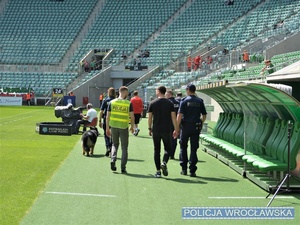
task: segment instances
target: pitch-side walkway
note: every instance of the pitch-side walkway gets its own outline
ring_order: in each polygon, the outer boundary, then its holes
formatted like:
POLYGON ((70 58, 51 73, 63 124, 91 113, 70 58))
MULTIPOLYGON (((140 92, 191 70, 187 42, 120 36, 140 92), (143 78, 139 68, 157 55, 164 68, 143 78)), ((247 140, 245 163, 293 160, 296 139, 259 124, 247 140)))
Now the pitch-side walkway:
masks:
MULTIPOLYGON (((155 169, 153 159, 153 144, 146 127, 146 120, 138 138, 130 134, 129 160, 127 165, 128 175, 120 174, 120 160, 116 163, 118 171, 114 173, 110 169, 110 159, 104 156, 103 136, 99 137, 94 157, 86 157, 81 155, 81 145, 80 140, 75 146, 70 154, 50 180, 22 221, 21 225, 77 225, 87 224, 91 225, 102 224, 181 224, 254 224, 283 224, 283 220, 207 220, 203 221, 193 220, 182 220, 181 207, 208 207, 212 206, 235 207, 265 207, 269 201, 266 197, 267 193, 217 160, 201 151, 198 152, 199 159, 197 177, 181 176, 178 160, 172 160, 168 162, 169 176, 158 179, 153 176, 155 169)), ((296 213, 296 218, 287 222, 291 224, 299 224, 300 204, 299 195, 281 195, 273 201, 272 206, 284 206, 295 207, 296 213)), ((176 155, 178 159, 179 146, 176 155)))

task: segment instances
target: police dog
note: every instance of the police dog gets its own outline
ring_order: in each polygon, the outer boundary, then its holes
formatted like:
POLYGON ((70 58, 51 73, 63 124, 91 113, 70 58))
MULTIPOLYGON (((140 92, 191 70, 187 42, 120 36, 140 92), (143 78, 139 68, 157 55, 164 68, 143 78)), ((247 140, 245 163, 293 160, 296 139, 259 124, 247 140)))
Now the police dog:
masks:
POLYGON ((82 140, 82 145, 83 155, 87 154, 86 155, 88 156, 93 155, 94 149, 94 147, 97 141, 97 138, 99 134, 97 129, 91 129, 83 133, 81 140, 82 140))

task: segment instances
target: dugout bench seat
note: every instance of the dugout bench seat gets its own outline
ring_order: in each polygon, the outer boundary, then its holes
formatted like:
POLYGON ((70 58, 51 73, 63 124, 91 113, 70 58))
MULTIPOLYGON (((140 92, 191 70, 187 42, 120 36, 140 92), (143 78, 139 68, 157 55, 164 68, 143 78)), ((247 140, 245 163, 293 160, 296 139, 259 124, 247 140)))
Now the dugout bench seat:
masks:
MULTIPOLYGON (((208 144, 215 149, 222 152, 227 155, 234 156, 236 159, 247 163, 247 165, 262 172, 277 171, 287 171, 288 163, 288 123, 286 120, 274 119, 266 117, 253 115, 248 118, 247 124, 242 114, 228 113, 220 113, 219 119, 213 131, 213 135, 205 134, 201 134, 200 139, 208 144), (244 143, 244 129, 246 133, 246 143, 244 143)), ((296 166, 296 158, 300 148, 300 122, 294 122, 291 130, 290 147, 290 169, 293 170, 296 166)))

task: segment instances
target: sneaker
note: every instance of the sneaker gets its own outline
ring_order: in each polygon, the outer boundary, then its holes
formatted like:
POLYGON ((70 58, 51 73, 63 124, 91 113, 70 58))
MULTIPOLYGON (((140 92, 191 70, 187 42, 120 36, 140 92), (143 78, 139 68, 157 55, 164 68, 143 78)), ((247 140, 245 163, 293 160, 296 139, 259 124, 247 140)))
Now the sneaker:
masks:
POLYGON ((157 178, 161 178, 161 172, 156 172, 154 176, 157 178))
POLYGON ((121 169, 121 173, 123 174, 127 174, 127 170, 125 169, 121 169))
POLYGON ((111 148, 107 148, 105 155, 106 156, 108 157, 109 156, 111 152, 111 148))
POLYGON ((111 161, 110 166, 111 164, 111 169, 112 171, 116 171, 117 169, 115 165, 115 162, 113 161, 111 161))
POLYGON ((183 170, 179 173, 182 175, 187 175, 187 170, 183 170))
POLYGON ((135 136, 138 136, 138 134, 140 130, 140 129, 137 128, 135 132, 135 136))
POLYGON ((161 166, 162 172, 164 176, 168 176, 168 171, 166 163, 162 163, 161 166))
POLYGON ((190 177, 196 177, 197 176, 196 173, 190 173, 190 177))

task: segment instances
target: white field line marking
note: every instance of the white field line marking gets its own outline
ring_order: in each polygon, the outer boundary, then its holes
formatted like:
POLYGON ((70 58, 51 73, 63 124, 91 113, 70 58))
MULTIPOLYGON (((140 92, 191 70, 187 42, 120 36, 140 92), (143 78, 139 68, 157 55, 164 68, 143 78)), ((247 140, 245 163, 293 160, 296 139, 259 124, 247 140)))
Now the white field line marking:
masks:
POLYGON ((116 195, 112 195, 96 194, 80 193, 63 192, 62 192, 44 192, 48 194, 64 195, 82 196, 86 196, 99 197, 116 197, 116 195))
POLYGON ((21 116, 23 115, 37 113, 41 111, 43 109, 38 109, 40 110, 34 110, 27 112, 14 115, 5 117, 1 117, 0 119, 5 119, 6 121, 6 119, 19 117, 22 118, 21 116))
MULTIPOLYGON (((225 197, 209 197, 209 199, 266 199, 266 197, 252 197, 250 196, 246 197, 248 196, 244 197, 243 196, 239 197, 234 197, 236 196, 231 197, 227 197, 223 196, 225 197)), ((277 199, 292 199, 295 197, 291 196, 276 196, 277 199)), ((272 198, 272 196, 267 197, 270 198, 272 198)))
POLYGON ((15 122, 21 121, 28 118, 31 118, 33 116, 26 116, 28 117, 23 117, 19 119, 17 119, 6 121, 2 123, 0 123, 0 125, 5 125, 15 122))

